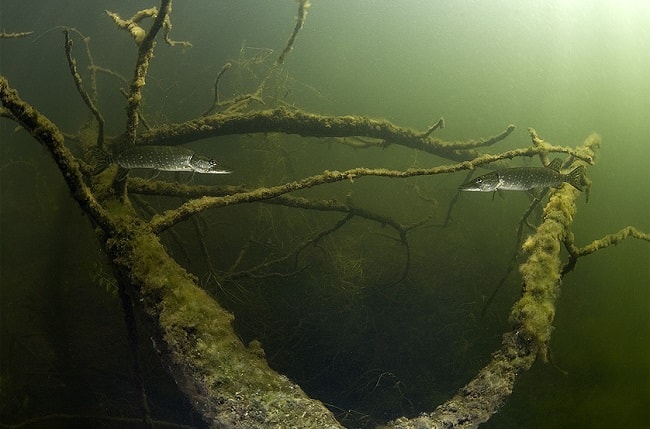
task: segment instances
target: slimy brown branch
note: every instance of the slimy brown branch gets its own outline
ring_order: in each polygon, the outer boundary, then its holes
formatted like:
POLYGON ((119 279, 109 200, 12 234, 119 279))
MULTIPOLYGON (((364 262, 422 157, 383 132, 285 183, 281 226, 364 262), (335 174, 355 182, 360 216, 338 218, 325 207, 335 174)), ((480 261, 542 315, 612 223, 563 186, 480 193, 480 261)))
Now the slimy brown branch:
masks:
POLYGON ((94 65, 93 64, 92 69, 96 72, 100 72, 105 74, 116 78, 125 84, 128 84, 128 79, 127 79, 119 73, 107 68, 102 67, 94 65))
MULTIPOLYGON (((128 19, 124 20, 116 13, 111 12, 107 10, 105 12, 114 22, 118 27, 127 31, 128 31, 138 45, 142 44, 146 36, 146 31, 139 25, 141 21, 147 18, 155 18, 158 13, 158 9, 154 7, 138 11, 135 15, 128 19)), ((169 34, 173 28, 168 13, 164 16, 163 24, 164 28, 163 37, 166 43, 171 46, 178 46, 191 47, 192 43, 185 41, 175 41, 170 38, 169 34)))
POLYGON ((11 119, 15 121, 17 121, 11 112, 11 111, 4 107, 0 107, 0 117, 11 119))
MULTIPOLYGON (((148 122, 144 116, 140 108, 137 109, 138 120, 142 125, 146 131, 148 131, 152 129, 148 122)), ((120 93, 128 100, 129 95, 128 94, 123 88, 120 88, 120 93)))
POLYGON ((608 234, 599 239, 595 240, 589 244, 583 247, 577 249, 577 251, 572 253, 579 257, 587 255, 596 252, 596 251, 610 246, 611 245, 617 245, 625 239, 631 237, 646 241, 650 241, 650 234, 643 232, 632 226, 628 226, 613 234, 608 234))

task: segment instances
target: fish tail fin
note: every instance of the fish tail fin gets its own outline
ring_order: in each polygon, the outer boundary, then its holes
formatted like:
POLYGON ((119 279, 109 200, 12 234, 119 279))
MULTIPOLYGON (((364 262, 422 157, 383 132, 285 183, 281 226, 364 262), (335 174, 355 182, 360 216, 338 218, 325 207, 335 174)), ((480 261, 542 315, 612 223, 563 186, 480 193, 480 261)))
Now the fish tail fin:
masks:
POLYGON ((89 157, 90 164, 93 166, 92 175, 96 175, 100 173, 106 169, 112 163, 112 158, 110 154, 101 149, 97 147, 94 147, 89 150, 88 158, 89 157))
POLYGON ((567 174, 567 182, 580 191, 583 191, 584 180, 585 172, 586 174, 585 166, 582 165, 577 167, 567 174))

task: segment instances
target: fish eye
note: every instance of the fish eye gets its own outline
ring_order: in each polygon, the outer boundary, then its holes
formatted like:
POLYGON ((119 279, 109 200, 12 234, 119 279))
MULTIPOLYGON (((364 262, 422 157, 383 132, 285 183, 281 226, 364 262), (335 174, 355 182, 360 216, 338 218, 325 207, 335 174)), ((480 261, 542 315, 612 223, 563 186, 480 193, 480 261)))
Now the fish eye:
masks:
POLYGON ((475 179, 476 183, 477 183, 479 184, 483 182, 483 179, 480 177, 475 179))
POLYGON ((207 162, 209 162, 209 165, 213 167, 217 165, 217 161, 215 159, 211 159, 207 162))

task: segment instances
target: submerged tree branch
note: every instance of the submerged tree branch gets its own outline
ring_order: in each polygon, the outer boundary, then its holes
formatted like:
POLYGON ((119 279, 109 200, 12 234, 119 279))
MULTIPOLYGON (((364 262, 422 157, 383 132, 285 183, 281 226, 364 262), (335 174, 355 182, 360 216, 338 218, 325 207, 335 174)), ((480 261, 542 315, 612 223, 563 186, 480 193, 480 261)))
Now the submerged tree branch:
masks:
POLYGON ((307 10, 311 5, 309 0, 297 0, 299 4, 298 13, 295 27, 285 47, 276 61, 276 64, 283 64, 287 55, 293 48, 298 32, 303 28, 307 13, 307 10))
POLYGON ((156 13, 155 18, 149 30, 143 37, 139 47, 134 76, 131 82, 128 96, 126 133, 128 145, 136 145, 136 139, 139 115, 138 117, 138 111, 142 98, 142 89, 145 85, 145 81, 155 45, 155 39, 157 35, 171 11, 171 0, 162 0, 160 7, 156 13))
POLYGON ((328 410, 320 403, 311 399, 296 385, 270 369, 265 360, 243 345, 231 326, 232 316, 196 285, 196 278, 183 269, 168 255, 156 236, 124 205, 112 201, 115 212, 106 211, 96 200, 84 182, 75 159, 63 144, 63 137, 57 127, 35 109, 20 99, 16 91, 10 88, 5 78, 0 75, 0 100, 22 126, 47 148, 52 155, 77 202, 102 229, 98 234, 114 266, 121 285, 131 290, 150 324, 149 331, 167 367, 183 392, 189 396, 193 405, 211 427, 226 427, 252 429, 289 425, 295 427, 337 429, 341 428, 328 410))
MULTIPOLYGON (((282 108, 227 115, 217 114, 199 118, 179 124, 169 124, 141 134, 137 144, 154 145, 178 145, 201 139, 226 135, 274 132, 299 135, 305 137, 341 137, 362 136, 384 140, 389 143, 408 147, 456 161, 465 161, 481 156, 474 148, 491 145, 506 138, 515 128, 511 125, 499 135, 465 144, 461 142, 447 142, 429 137, 423 138, 421 133, 397 126, 388 121, 359 116, 326 116, 313 114, 298 110, 290 110, 282 108)), ((582 151, 567 147, 552 146, 543 142, 538 146, 542 151, 566 153, 591 164, 594 160, 582 151)))
POLYGON ((575 238, 572 232, 567 235, 564 242, 566 248, 570 256, 569 260, 563 269, 563 275, 573 270, 579 258, 585 256, 612 245, 616 245, 626 239, 631 237, 650 242, 650 234, 643 232, 632 226, 628 226, 615 233, 606 235, 580 248, 575 245, 575 238))
POLYGON ((24 32, 15 32, 9 33, 2 31, 4 32, 0 32, 0 38, 21 38, 26 37, 34 33, 32 32, 34 31, 24 32))
POLYGON ((110 233, 115 230, 114 225, 105 209, 98 203, 90 190, 85 183, 77 161, 64 144, 64 137, 58 128, 46 117, 30 105, 22 100, 15 89, 10 88, 8 82, 4 76, 0 76, 0 100, 2 104, 11 114, 16 121, 22 125, 24 129, 31 133, 34 138, 45 146, 52 155, 69 187, 73 196, 81 206, 104 231, 110 233))
POLYGON ((337 171, 326 171, 321 174, 299 180, 268 188, 259 188, 252 191, 218 197, 204 196, 187 202, 176 209, 167 211, 161 215, 155 216, 150 223, 153 231, 157 234, 194 214, 212 208, 221 207, 229 205, 247 203, 274 198, 287 193, 320 185, 348 180, 352 181, 357 178, 367 176, 401 178, 448 173, 474 168, 497 161, 522 156, 531 156, 549 152, 566 152, 567 148, 546 145, 542 146, 510 150, 496 155, 486 154, 465 162, 435 167, 429 169, 417 168, 411 168, 403 171, 383 169, 355 168, 341 172, 337 171))
POLYGON ((82 79, 77 70, 76 61, 72 55, 72 47, 73 43, 70 37, 68 29, 64 28, 65 42, 65 52, 71 74, 75 83, 76 87, 84 102, 91 112, 97 121, 98 125, 98 131, 96 143, 98 148, 103 149, 104 139, 104 119, 93 101, 84 88, 82 79))
MULTIPOLYGON (((528 238, 522 247, 530 256, 520 268, 524 284, 522 296, 514 305, 509 320, 514 326, 513 330, 503 335, 501 349, 494 353, 490 363, 485 367, 451 399, 438 407, 434 411, 412 419, 402 418, 388 424, 386 428, 399 429, 434 428, 439 429, 456 427, 475 428, 489 419, 503 404, 505 400, 512 392, 517 376, 531 367, 538 355, 545 360, 555 312, 555 302, 559 294, 561 273, 560 252, 561 244, 568 233, 576 210, 575 200, 579 193, 571 185, 565 184, 560 188, 553 191, 544 212, 544 220, 535 233, 528 238)), ((601 139, 596 135, 591 135, 582 146, 591 159, 601 139)), ((531 135, 537 135, 531 129, 531 135)))

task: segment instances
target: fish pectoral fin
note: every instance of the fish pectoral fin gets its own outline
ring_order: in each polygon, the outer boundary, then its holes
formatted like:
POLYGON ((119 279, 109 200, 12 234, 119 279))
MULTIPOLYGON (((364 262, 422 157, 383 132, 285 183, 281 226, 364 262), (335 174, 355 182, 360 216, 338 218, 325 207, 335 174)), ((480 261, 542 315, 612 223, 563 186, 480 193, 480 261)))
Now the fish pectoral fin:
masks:
POLYGON ((147 180, 149 181, 153 181, 155 179, 159 176, 161 171, 157 169, 155 169, 151 172, 153 173, 149 176, 147 180))
POLYGON ((495 195, 497 195, 498 194, 501 199, 504 200, 505 198, 504 194, 503 193, 500 189, 496 189, 496 190, 492 192, 492 201, 494 201, 495 195))
POLYGON ((121 182, 122 181, 126 180, 127 175, 128 177, 129 170, 120 166, 118 169, 116 176, 116 180, 121 182))
POLYGON ((110 154, 97 147, 93 147, 88 151, 89 162, 92 166, 92 170, 91 174, 96 175, 108 168, 111 162, 111 158, 110 154))
POLYGON ((184 184, 184 185, 188 185, 193 182, 194 176, 196 172, 197 171, 192 170, 191 174, 189 178, 184 184))

